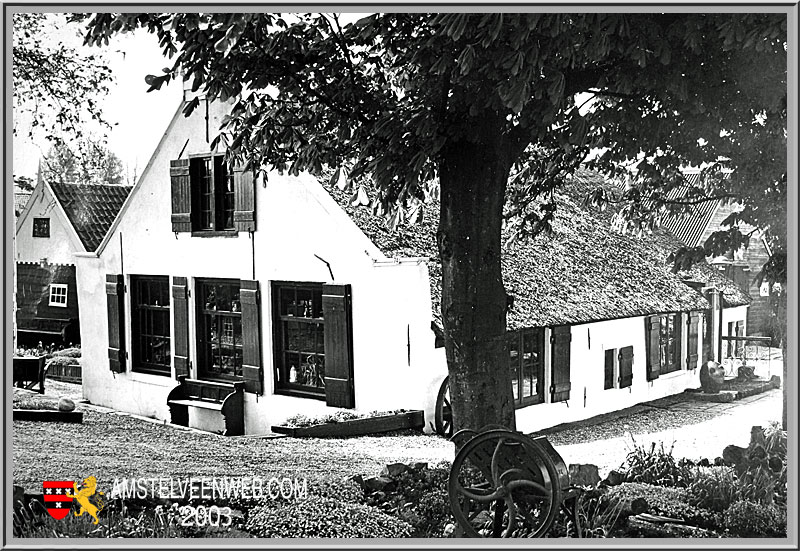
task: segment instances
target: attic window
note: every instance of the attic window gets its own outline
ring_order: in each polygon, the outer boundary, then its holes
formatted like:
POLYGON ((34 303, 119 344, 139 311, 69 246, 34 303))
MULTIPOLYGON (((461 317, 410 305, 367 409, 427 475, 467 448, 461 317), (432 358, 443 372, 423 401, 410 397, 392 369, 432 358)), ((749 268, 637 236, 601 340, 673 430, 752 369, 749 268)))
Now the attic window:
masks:
POLYGON ((190 172, 193 188, 197 190, 195 196, 196 204, 193 210, 194 214, 193 226, 195 231, 217 231, 234 229, 234 195, 233 176, 228 170, 222 155, 192 158, 190 164, 190 172))
POLYGON ((67 300, 68 286, 65 284, 51 284, 50 287, 49 306, 66 307, 67 305, 67 300))
POLYGON ((50 238, 50 222, 49 218, 33 218, 33 225, 32 236, 40 238, 50 238))

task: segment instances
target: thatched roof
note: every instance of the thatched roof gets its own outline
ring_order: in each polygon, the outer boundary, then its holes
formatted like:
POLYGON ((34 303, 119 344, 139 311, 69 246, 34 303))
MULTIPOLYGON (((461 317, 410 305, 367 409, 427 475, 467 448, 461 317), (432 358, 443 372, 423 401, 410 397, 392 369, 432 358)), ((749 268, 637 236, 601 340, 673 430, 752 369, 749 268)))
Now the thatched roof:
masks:
MULTIPOLYGON (((558 206, 552 234, 544 234, 505 248, 502 261, 504 283, 515 304, 508 314, 508 329, 574 324, 659 313, 705 309, 710 305, 698 292, 683 282, 680 274, 672 273, 666 259, 672 250, 664 236, 622 234, 612 227, 610 212, 591 210, 583 204, 583 198, 589 189, 603 184, 602 177, 581 170, 557 196, 558 206)), ((439 206, 437 201, 426 204, 423 221, 414 225, 403 225, 393 231, 367 208, 350 206, 348 194, 327 183, 322 184, 360 228, 388 257, 410 256, 430 258, 429 265, 434 320, 440 320, 441 274, 435 240, 439 206)), ((699 277, 705 271, 701 266, 693 275, 699 277)))

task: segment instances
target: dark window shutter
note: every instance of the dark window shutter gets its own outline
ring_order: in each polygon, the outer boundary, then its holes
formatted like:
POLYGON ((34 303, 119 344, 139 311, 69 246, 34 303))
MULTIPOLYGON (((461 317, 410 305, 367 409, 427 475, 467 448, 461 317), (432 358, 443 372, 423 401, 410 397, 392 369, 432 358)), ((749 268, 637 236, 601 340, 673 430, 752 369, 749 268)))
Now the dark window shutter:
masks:
POLYGON ((647 381, 656 380, 660 374, 660 317, 656 316, 649 317, 651 318, 646 318, 645 323, 646 334, 645 337, 646 351, 647 381))
POLYGON ((236 167, 234 171, 234 183, 235 199, 234 222, 236 231, 255 231, 255 191, 253 173, 251 170, 244 170, 240 167, 236 167))
POLYGON ((630 387, 632 385, 633 373, 633 349, 632 345, 627 347, 621 348, 618 356, 619 370, 620 388, 630 387))
POLYGON ((687 349, 688 347, 687 362, 687 369, 694 369, 698 367, 698 354, 697 350, 698 346, 699 326, 699 322, 700 314, 697 312, 690 312, 688 322, 687 349))
POLYGON ((571 333, 570 326, 558 326, 552 328, 551 343, 551 358, 552 372, 551 401, 556 402, 568 400, 570 396, 571 383, 570 382, 570 351, 571 333))
POLYGON ((260 317, 258 281, 242 280, 240 284, 240 295, 242 318, 243 352, 243 374, 245 385, 245 391, 263 395, 263 371, 261 359, 260 328, 260 317))
POLYGON ((324 320, 325 380, 326 405, 337 407, 350 408, 355 407, 353 371, 352 318, 351 301, 351 285, 323 285, 322 305, 324 320))
POLYGON ((174 277, 172 288, 172 306, 174 313, 174 350, 173 354, 176 378, 182 376, 189 376, 189 329, 188 306, 188 293, 187 278, 183 277, 174 277))
POLYGON ((108 343, 109 367, 111 371, 119 373, 126 372, 126 363, 124 310, 124 276, 120 274, 107 274, 106 279, 107 310, 108 318, 108 343))
POLYGON ((171 218, 173 232, 190 232, 192 228, 191 225, 191 189, 190 168, 189 159, 179 159, 170 161, 170 171, 172 206, 172 213, 171 218))

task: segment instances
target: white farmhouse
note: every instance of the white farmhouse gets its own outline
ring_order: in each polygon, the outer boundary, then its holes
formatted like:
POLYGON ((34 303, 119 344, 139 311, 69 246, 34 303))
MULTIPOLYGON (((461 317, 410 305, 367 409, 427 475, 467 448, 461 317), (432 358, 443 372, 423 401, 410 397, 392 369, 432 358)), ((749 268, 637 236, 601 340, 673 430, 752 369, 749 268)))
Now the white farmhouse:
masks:
MULTIPOLYGON (((434 420, 435 398, 447 372, 438 317, 440 268, 435 253, 435 218, 393 233, 367 209, 351 206, 347 194, 312 177, 270 174, 266 181, 255 181, 249 172, 228 171, 219 151, 211 151, 210 142, 224 113, 224 105, 202 102, 189 118, 177 111, 150 161, 96 252, 79 254, 77 276, 81 304, 91 304, 93 315, 82 315, 83 351, 83 395, 93 403, 224 434, 260 434, 295 414, 315 415, 343 408, 359 411, 423 409, 427 425, 434 420)), ((515 302, 508 313, 518 428, 527 432, 617 409, 697 386, 700 361, 714 352, 706 344, 719 337, 719 327, 701 290, 690 287, 664 263, 664 248, 655 239, 621 236, 612 231, 605 218, 586 213, 566 194, 553 235, 505 251, 504 279, 515 302)), ((730 305, 747 300, 725 287, 730 305)), ((706 293, 721 312, 721 296, 707 288, 706 293)))

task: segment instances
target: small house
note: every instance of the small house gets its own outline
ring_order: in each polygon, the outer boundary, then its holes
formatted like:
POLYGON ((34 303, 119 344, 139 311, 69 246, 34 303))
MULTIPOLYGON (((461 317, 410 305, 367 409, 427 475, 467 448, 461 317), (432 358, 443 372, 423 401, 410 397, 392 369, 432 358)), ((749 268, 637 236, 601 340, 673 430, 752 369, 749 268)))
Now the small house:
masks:
POLYGON ((15 244, 16 262, 17 331, 20 344, 32 345, 40 341, 67 345, 80 342, 79 308, 74 255, 94 251, 107 231, 132 187, 126 186, 70 184, 44 181, 40 177, 16 222, 15 244))

